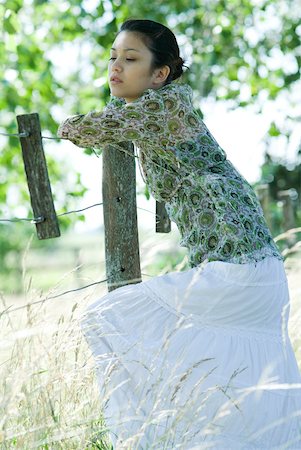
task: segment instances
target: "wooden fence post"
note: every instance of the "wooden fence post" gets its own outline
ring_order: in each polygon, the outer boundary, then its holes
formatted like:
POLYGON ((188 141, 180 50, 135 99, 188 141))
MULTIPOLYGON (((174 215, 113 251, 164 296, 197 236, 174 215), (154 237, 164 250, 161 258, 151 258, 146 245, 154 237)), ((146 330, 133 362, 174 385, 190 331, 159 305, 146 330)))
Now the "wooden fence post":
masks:
POLYGON ((167 213, 164 203, 156 202, 156 232, 159 233, 169 233, 171 230, 171 222, 167 213))
POLYGON ((263 184, 258 186, 257 186, 255 190, 258 198, 261 204, 262 210, 263 210, 266 221, 269 227, 271 227, 271 220, 269 206, 270 203, 269 186, 268 184, 263 184))
MULTIPOLYGON (((282 204, 282 224, 284 231, 286 231, 295 228, 296 225, 295 220, 294 208, 291 191, 289 188, 288 190, 278 191, 278 197, 282 204)), ((292 247, 296 242, 296 234, 290 234, 287 239, 288 247, 292 247)))
POLYGON ((36 112, 31 114, 18 115, 17 118, 19 133, 27 133, 27 137, 20 137, 23 158, 33 212, 35 218, 34 222, 36 225, 37 235, 39 239, 46 239, 60 236, 60 230, 53 202, 52 194, 48 174, 46 161, 43 149, 39 116, 36 112))
POLYGON ((105 231, 105 248, 106 270, 108 290, 111 291, 121 286, 140 282, 141 278, 138 231, 137 222, 136 191, 136 174, 135 167, 134 148, 132 143, 125 142, 120 144, 106 145, 103 151, 103 179, 102 183, 104 223, 105 231), (127 152, 120 151, 119 148, 127 152))

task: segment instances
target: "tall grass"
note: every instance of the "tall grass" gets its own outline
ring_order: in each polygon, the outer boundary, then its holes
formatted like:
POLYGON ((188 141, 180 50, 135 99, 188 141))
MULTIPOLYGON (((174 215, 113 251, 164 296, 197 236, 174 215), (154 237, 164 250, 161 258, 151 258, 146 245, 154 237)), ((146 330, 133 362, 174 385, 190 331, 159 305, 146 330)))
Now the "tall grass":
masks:
MULTIPOLYGON (((45 449, 49 450, 68 449, 98 449, 107 450, 111 448, 102 414, 102 406, 94 370, 94 362, 78 325, 78 320, 87 304, 104 293, 104 288, 94 288, 85 293, 74 294, 9 313, 10 306, 5 298, 1 298, 0 328, 1 332, 0 357, 0 448, 4 450, 13 449, 45 449)), ((299 276, 301 268, 300 257, 294 257, 287 263, 292 297, 292 312, 290 322, 290 335, 300 366, 301 360, 301 339, 300 322, 301 318, 299 276)), ((33 292, 27 291, 27 300, 35 300, 33 292)), ((173 448, 162 444, 159 448, 173 448)))
MULTIPOLYGON (((6 301, 2 298, 3 313, 1 319, 1 339, 0 418, 0 449, 82 449, 97 448, 101 432, 104 428, 99 397, 93 371, 93 362, 77 325, 77 302, 62 298, 54 304, 46 304, 36 307, 29 307, 16 313, 6 314, 7 308, 6 301), (61 308, 62 313, 57 314, 61 308)), ((78 301, 84 305, 88 298, 81 295, 78 301)), ((100 448, 106 449, 104 438, 100 448)))

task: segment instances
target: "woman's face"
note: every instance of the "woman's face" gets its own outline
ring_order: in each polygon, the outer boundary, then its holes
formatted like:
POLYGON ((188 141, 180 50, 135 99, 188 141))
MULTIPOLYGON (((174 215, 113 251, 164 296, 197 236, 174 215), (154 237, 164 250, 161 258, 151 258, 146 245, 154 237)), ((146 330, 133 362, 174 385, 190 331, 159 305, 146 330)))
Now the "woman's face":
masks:
MULTIPOLYGON (((152 53, 142 41, 138 34, 132 32, 124 31, 118 34, 112 46, 109 67, 109 83, 112 95, 124 98, 127 103, 129 103, 140 97, 145 90, 150 88, 157 89, 163 85, 165 80, 161 69, 152 69, 152 53)), ((165 66, 163 70, 168 71, 169 67, 165 66)))

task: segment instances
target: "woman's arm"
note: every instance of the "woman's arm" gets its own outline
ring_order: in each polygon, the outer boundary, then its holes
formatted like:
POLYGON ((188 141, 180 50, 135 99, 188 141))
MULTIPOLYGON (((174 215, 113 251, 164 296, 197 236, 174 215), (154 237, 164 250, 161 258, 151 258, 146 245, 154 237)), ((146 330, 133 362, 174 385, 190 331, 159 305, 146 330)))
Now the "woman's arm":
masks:
POLYGON ((162 93, 149 88, 140 98, 133 102, 126 104, 116 100, 112 102, 101 112, 92 111, 85 115, 78 115, 70 117, 61 124, 58 130, 58 137, 65 138, 71 141, 76 145, 80 147, 101 147, 105 144, 148 139, 158 139, 158 135, 166 134, 166 110, 162 93))

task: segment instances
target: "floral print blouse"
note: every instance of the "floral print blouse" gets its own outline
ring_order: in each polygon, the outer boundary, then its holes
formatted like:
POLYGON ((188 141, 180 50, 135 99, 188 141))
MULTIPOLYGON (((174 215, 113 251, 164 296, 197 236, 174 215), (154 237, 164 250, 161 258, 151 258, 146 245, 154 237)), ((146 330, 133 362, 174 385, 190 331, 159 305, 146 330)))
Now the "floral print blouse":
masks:
POLYGON ((246 263, 258 261, 268 256, 282 259, 265 221, 260 204, 252 188, 227 158, 225 153, 192 106, 192 89, 186 84, 171 83, 157 90, 151 89, 146 90, 141 97, 131 103, 126 104, 123 99, 113 97, 105 109, 101 112, 92 111, 85 115, 78 115, 70 117, 61 124, 58 131, 58 136, 68 139, 78 146, 100 148, 107 144, 132 141, 139 150, 139 155, 142 168, 148 186, 155 199, 165 203, 170 219, 176 223, 181 234, 181 245, 188 248, 190 266, 195 267, 205 260, 238 263, 246 263))

